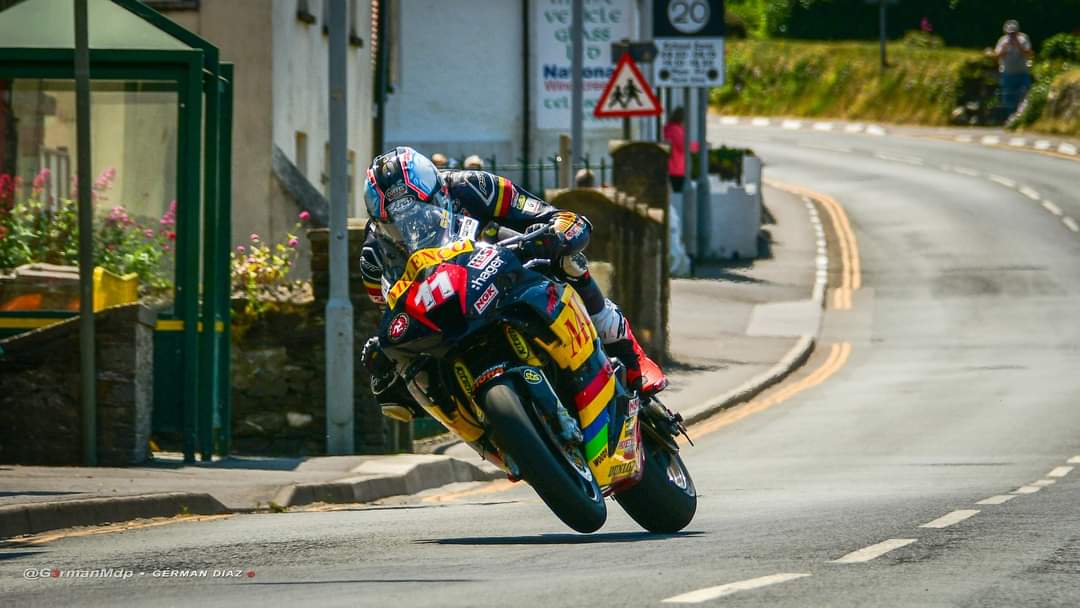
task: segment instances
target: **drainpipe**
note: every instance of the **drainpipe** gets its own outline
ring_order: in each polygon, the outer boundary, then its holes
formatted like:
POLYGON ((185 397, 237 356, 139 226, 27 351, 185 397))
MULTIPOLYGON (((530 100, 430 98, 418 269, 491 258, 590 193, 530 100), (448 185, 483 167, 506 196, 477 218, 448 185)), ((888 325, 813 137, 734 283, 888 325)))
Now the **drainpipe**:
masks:
POLYGON ((87 466, 97 466, 97 450, 95 334, 95 326, 93 294, 93 221, 91 195, 90 120, 90 95, 87 0, 76 0, 74 11, 76 52, 74 70, 76 82, 78 209, 79 239, 80 307, 80 390, 83 464, 87 466))

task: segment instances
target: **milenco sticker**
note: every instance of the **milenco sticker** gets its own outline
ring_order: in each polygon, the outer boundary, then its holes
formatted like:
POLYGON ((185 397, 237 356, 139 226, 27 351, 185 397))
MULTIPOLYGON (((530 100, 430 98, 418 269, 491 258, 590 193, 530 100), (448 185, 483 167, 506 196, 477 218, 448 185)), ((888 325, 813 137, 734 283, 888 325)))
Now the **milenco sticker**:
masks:
POLYGON ((524 379, 530 384, 539 384, 542 382, 542 378, 540 374, 534 370, 530 369, 525 369, 522 375, 524 379))
POLYGON ((474 247, 472 241, 458 241, 440 248, 433 248, 418 250, 412 254, 406 264, 406 268, 400 277, 388 291, 386 297, 387 304, 391 309, 396 307, 397 302, 410 286, 419 272, 431 266, 440 264, 459 255, 473 251, 474 247))
POLYGON ((499 292, 497 288, 492 284, 484 291, 474 304, 474 308, 478 314, 483 313, 497 297, 499 292))
POLYGON ((391 322, 388 329, 388 336, 393 341, 397 341, 401 339, 407 331, 410 323, 408 315, 401 313, 396 316, 391 322))

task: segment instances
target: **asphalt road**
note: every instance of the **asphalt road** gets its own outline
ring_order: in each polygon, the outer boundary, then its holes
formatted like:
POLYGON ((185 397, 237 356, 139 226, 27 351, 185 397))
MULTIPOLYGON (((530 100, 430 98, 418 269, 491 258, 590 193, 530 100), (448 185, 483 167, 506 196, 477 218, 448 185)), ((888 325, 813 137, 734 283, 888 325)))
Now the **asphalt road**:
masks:
POLYGON ((1080 163, 1035 154, 928 140, 714 125, 714 140, 752 146, 767 161, 767 176, 830 194, 847 209, 860 250, 862 288, 854 292, 851 309, 826 312, 821 347, 789 385, 806 389, 703 436, 685 452, 701 495, 698 516, 685 533, 672 536, 645 535, 611 502, 609 524, 589 537, 569 533, 526 488, 495 485, 363 509, 241 516, 60 540, 0 552, 0 596, 4 605, 178 605, 507 606, 649 606, 695 590, 739 583, 685 599, 737 606, 1080 606, 1080 472, 1066 462, 1080 453, 1080 237, 1061 218, 1080 218, 1080 163), (130 580, 22 579, 27 568, 121 568, 136 573, 130 580), (156 578, 154 571, 186 568, 237 569, 241 578, 156 578), (994 496, 1013 496, 1000 504, 976 504, 994 496))

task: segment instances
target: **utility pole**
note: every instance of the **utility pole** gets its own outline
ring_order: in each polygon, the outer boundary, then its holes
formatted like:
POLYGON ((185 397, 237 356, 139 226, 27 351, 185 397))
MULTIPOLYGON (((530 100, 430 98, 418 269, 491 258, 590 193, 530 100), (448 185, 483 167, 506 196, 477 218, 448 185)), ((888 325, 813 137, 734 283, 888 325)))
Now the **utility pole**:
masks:
MULTIPOLYGON (((584 37, 583 29, 584 15, 584 0, 573 0, 571 28, 570 34, 572 43, 571 62, 572 87, 571 98, 571 157, 563 160, 569 163, 572 176, 574 164, 583 156, 583 71, 584 37)), ((575 188, 574 180, 571 180, 570 188, 575 188)))
POLYGON ((80 391, 83 464, 87 466, 97 466, 95 327, 93 293, 93 214, 91 197, 90 116, 90 95, 87 0, 76 0, 74 4, 75 42, 75 57, 77 178, 79 240, 80 308, 80 391))
POLYGON ((328 100, 330 157, 330 197, 329 240, 330 295, 326 308, 326 385, 327 455, 342 455, 354 452, 353 380, 354 376, 353 329, 353 309, 349 296, 347 206, 347 173, 346 150, 347 145, 346 62, 346 11, 345 0, 329 0, 328 100))

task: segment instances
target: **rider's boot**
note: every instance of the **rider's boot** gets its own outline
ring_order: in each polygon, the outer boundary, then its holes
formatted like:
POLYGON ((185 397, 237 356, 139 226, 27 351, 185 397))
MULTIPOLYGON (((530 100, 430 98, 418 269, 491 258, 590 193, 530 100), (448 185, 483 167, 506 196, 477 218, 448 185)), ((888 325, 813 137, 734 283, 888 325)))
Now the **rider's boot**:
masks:
POLYGON ((663 390, 667 385, 667 379, 660 366, 647 356, 634 335, 628 321, 619 308, 609 300, 605 300, 603 309, 591 317, 607 353, 620 359, 627 367, 627 381, 631 388, 638 390, 644 396, 649 397, 663 390))

